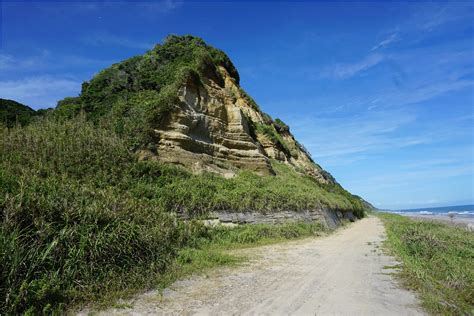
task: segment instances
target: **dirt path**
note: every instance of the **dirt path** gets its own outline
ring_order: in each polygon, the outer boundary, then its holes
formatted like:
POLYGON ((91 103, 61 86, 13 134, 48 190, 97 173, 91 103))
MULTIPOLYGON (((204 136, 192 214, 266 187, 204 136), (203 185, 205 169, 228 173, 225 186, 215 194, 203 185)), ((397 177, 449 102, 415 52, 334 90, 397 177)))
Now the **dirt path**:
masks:
POLYGON ((396 264, 393 259, 380 252, 379 246, 384 237, 384 227, 378 218, 366 218, 325 238, 314 238, 245 250, 256 258, 244 267, 219 269, 204 277, 197 277, 177 282, 161 296, 158 292, 150 292, 139 297, 132 302, 133 308, 108 310, 105 314, 125 314, 129 315, 158 314, 169 314, 230 315, 234 314, 259 315, 416 315, 423 314, 413 293, 399 288, 389 274, 392 270, 385 268, 396 264))

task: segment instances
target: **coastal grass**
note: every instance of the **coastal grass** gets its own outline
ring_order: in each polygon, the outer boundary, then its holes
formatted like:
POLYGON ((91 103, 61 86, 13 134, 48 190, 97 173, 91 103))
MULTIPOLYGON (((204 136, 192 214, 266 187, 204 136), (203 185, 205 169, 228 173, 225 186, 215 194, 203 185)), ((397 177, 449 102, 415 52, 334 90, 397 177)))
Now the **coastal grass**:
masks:
MULTIPOLYGON (((245 225, 234 227, 217 226, 205 228, 206 233, 198 235, 186 246, 178 251, 175 259, 171 261, 165 271, 160 274, 148 274, 148 283, 134 282, 128 286, 108 291, 90 301, 93 304, 88 304, 91 311, 101 310, 109 307, 118 308, 133 308, 130 303, 119 303, 147 289, 163 290, 177 280, 194 275, 202 275, 217 267, 234 267, 246 262, 249 258, 232 250, 249 248, 304 238, 324 235, 332 232, 319 222, 289 222, 276 225, 265 224, 245 225), (149 287, 144 287, 146 283, 149 287)), ((85 304, 78 304, 69 307, 77 310, 83 308, 85 304)), ((139 280, 143 276, 139 275, 139 280)))
POLYGON ((234 247, 307 236, 322 229, 316 224, 287 224, 280 226, 248 226, 231 229, 205 227, 199 220, 212 210, 258 211, 299 210, 324 207, 345 211, 362 212, 360 201, 338 186, 326 186, 281 164, 274 164, 277 176, 261 177, 249 172, 242 172, 230 180, 213 174, 195 175, 182 168, 153 162, 139 162, 126 139, 79 116, 73 120, 60 120, 47 117, 38 119, 26 126, 0 127, 0 314, 58 314, 69 308, 89 302, 109 302, 116 298, 171 282, 181 275, 239 260, 219 250, 234 247), (193 220, 183 221, 178 219, 176 213, 186 213, 193 220))
POLYGON ((405 286, 418 292, 423 306, 428 312, 438 315, 474 315, 474 234, 463 229, 436 222, 410 219, 399 215, 378 213, 378 216, 382 218, 385 224, 387 232, 387 239, 385 243, 388 250, 402 262, 402 267, 399 276, 405 286))
POLYGON ((157 284, 157 288, 163 289, 178 279, 195 274, 201 274, 206 272, 213 268, 221 266, 235 266, 247 260, 249 258, 231 251, 232 250, 248 248, 309 237, 320 236, 330 233, 332 231, 318 222, 288 222, 276 225, 266 224, 244 225, 233 227, 220 226, 209 228, 209 235, 205 238, 197 238, 193 244, 180 250, 176 260, 171 264, 167 274, 160 279, 157 284))

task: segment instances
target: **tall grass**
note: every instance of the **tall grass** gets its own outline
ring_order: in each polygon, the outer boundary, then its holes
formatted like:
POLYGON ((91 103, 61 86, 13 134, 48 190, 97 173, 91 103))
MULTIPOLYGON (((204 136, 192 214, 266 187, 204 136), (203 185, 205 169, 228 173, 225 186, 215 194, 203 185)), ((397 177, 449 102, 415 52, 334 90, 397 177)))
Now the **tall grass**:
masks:
POLYGON ((190 235, 189 229, 146 199, 138 199, 112 184, 118 183, 125 164, 130 161, 130 156, 121 140, 84 122, 66 122, 61 124, 46 121, 41 124, 22 129, 4 130, 1 135, 0 202, 0 250, 1 281, 0 294, 2 301, 0 314, 34 313, 49 313, 74 303, 97 298, 100 293, 128 288, 149 286, 153 275, 162 274, 190 235))
MULTIPOLYGON (((327 187, 297 173, 283 165, 276 164, 277 177, 261 177, 245 171, 232 179, 225 179, 214 174, 194 175, 184 169, 154 162, 137 162, 135 155, 129 150, 128 142, 108 130, 96 127, 79 116, 76 120, 56 121, 45 117, 25 127, 0 128, 0 314, 38 313, 53 313, 83 302, 97 300, 110 293, 120 293, 153 286, 170 275, 170 269, 182 258, 184 249, 200 249, 208 242, 232 243, 253 242, 270 238, 292 238, 311 233, 312 226, 284 226, 277 228, 240 228, 231 234, 226 230, 211 230, 194 221, 184 222, 177 220, 175 212, 186 212, 195 218, 215 209, 268 211, 279 210, 299 210, 323 206, 345 210, 361 210, 358 201, 340 187, 327 187)), ((222 263, 222 256, 216 256, 216 261, 222 263)))
POLYGON ((474 311, 474 234, 463 229, 440 223, 413 220, 397 215, 381 214, 387 229, 387 238, 386 245, 391 252, 402 261, 400 276, 406 286, 419 292, 424 307, 430 312, 437 315, 472 315, 474 311))

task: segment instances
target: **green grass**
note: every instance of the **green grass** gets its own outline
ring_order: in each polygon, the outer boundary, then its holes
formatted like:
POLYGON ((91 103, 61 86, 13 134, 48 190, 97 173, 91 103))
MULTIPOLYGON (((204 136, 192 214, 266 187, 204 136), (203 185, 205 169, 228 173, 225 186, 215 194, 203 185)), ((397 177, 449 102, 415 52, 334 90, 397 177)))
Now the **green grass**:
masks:
POLYGON ((387 240, 385 244, 389 251, 402 262, 402 269, 399 275, 405 286, 418 292, 424 308, 431 313, 437 315, 474 315, 474 234, 463 229, 440 223, 413 220, 402 216, 390 214, 378 214, 384 221, 387 231, 387 240))
POLYGON ((269 138, 274 144, 288 156, 296 156, 296 151, 294 150, 292 151, 287 143, 276 129, 273 123, 270 125, 258 123, 256 123, 255 126, 255 132, 258 134, 262 134, 269 138))
POLYGON ((194 218, 204 217, 211 210, 259 211, 300 210, 323 207, 353 212, 362 216, 361 202, 339 186, 321 185, 311 177, 303 176, 285 165, 275 163, 276 176, 261 177, 250 172, 242 172, 234 178, 226 179, 214 174, 195 175, 182 168, 153 162, 138 162, 127 141, 109 129, 98 127, 81 116, 73 120, 58 120, 51 118, 41 118, 24 127, 0 128, 0 314, 22 314, 60 313, 68 308, 88 302, 110 302, 114 298, 157 286, 186 273, 236 261, 219 250, 244 245, 308 236, 321 228, 315 224, 294 224, 272 227, 258 225, 238 228, 233 230, 207 228, 195 220, 187 222, 177 220, 175 213, 184 212, 194 218))

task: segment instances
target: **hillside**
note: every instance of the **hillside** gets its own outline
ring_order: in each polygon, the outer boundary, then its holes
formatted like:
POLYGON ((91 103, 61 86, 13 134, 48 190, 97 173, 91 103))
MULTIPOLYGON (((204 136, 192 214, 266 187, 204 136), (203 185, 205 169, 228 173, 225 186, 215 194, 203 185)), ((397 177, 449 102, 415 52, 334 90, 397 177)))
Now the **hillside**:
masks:
POLYGON ((58 110, 69 115, 83 108, 91 119, 108 124, 118 133, 132 138, 136 149, 140 150, 140 159, 152 159, 180 164, 199 172, 204 170, 216 172, 229 176, 233 176, 238 168, 254 171, 264 175, 275 174, 269 159, 285 163, 323 183, 335 184, 334 178, 315 164, 303 146, 295 140, 288 126, 279 119, 274 120, 267 114, 263 113, 255 102, 239 85, 239 74, 228 57, 221 51, 207 45, 199 38, 188 36, 169 36, 163 45, 159 45, 142 56, 137 56, 116 64, 102 71, 89 82, 84 83, 80 97, 68 98, 59 103, 58 110))
POLYGON ((34 110, 27 106, 12 100, 4 99, 0 98, 0 124, 3 124, 9 127, 15 126, 16 124, 25 125, 31 122, 33 118, 37 113, 34 110))
MULTIPOLYGON (((60 101, 57 108, 23 126, 0 127, 0 267, 0 314, 48 314, 113 295, 128 294, 155 286, 175 277, 175 268, 195 260, 188 255, 224 238, 241 242, 263 239, 267 237, 290 238, 314 234, 315 227, 330 226, 328 222, 339 223, 342 218, 364 217, 364 201, 346 191, 326 172, 314 163, 281 120, 271 120, 239 86, 239 75, 229 59, 224 53, 207 45, 199 38, 173 36, 144 55, 131 58, 104 70, 83 85, 81 95, 60 101), (216 212, 223 216, 237 215, 237 221, 248 214, 266 219, 286 214, 319 221, 279 226, 258 226, 228 230, 205 226, 198 219, 208 219, 216 212), (195 220, 181 221, 182 217, 195 220)), ((205 252, 203 256, 215 264, 226 262, 205 252)))

